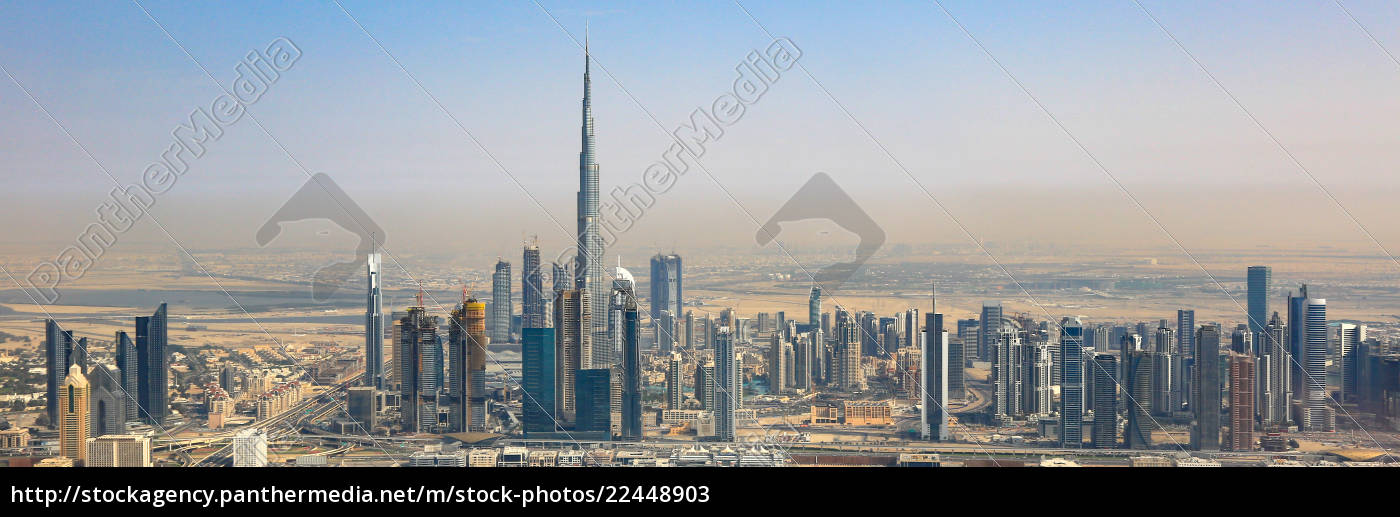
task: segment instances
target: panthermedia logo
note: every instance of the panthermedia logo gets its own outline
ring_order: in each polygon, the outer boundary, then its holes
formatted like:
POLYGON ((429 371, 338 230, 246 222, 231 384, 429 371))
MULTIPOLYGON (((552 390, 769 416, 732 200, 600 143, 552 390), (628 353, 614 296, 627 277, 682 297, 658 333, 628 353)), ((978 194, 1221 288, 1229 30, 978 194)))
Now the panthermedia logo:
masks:
POLYGON ((854 252, 855 258, 848 262, 839 262, 826 266, 813 274, 814 282, 828 292, 833 292, 853 276, 856 272, 885 242, 885 232, 827 173, 816 173, 756 232, 756 244, 766 246, 777 238, 782 231, 782 223, 810 220, 829 220, 858 237, 860 241, 854 252))
POLYGON ((356 203, 326 174, 318 173, 313 176, 270 218, 261 227, 255 236, 259 247, 265 247, 281 234, 283 224, 306 220, 328 220, 359 237, 355 259, 348 262, 334 262, 319 269, 313 275, 312 298, 319 302, 327 300, 366 264, 370 253, 385 241, 385 233, 360 206, 356 203))

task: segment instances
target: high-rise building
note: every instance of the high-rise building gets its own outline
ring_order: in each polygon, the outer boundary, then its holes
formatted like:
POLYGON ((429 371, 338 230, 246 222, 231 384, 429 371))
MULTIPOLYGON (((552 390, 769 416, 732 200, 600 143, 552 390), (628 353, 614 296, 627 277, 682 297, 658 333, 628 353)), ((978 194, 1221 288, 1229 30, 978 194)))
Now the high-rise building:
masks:
POLYGON ((512 272, 510 262, 498 259, 492 277, 492 294, 491 327, 489 336, 493 342, 502 343, 510 342, 513 305, 511 287, 512 272))
POLYGON ((787 362, 791 359, 785 356, 786 345, 780 332, 771 333, 767 357, 768 363, 766 370, 770 393, 778 393, 784 390, 787 383, 787 362))
POLYGON ((91 467, 143 468, 152 466, 151 455, 152 449, 150 435, 110 434, 98 437, 86 439, 87 455, 85 466, 91 467))
POLYGON ((1229 356, 1230 402, 1230 422, 1228 448, 1233 451, 1254 451, 1255 393, 1256 380, 1255 375, 1255 358, 1250 355, 1234 353, 1229 356))
POLYGON ((551 433, 559 430, 555 422, 556 394, 556 386, 557 382, 555 352, 555 328, 522 328, 522 389, 524 393, 522 403, 522 421, 525 433, 551 433))
POLYGON ((1153 419, 1151 415, 1153 389, 1152 389, 1154 354, 1148 351, 1139 350, 1130 352, 1126 355, 1128 363, 1125 369, 1124 388, 1127 408, 1123 447, 1131 449, 1151 448, 1152 442, 1153 419))
POLYGON ((439 344, 436 318, 427 314, 420 300, 418 306, 410 307, 406 315, 397 322, 395 357, 399 371, 401 424, 407 432, 433 432, 437 422, 438 392, 441 387, 441 366, 437 361, 439 344))
POLYGON ((582 432, 611 433, 611 387, 612 371, 609 367, 599 369, 583 369, 578 371, 575 389, 577 409, 577 418, 575 429, 582 432))
POLYGON ((643 436, 642 416, 641 355, 641 323, 635 296, 631 291, 626 290, 622 322, 622 402, 621 413, 623 438, 631 440, 641 440, 643 436))
POLYGON ((72 332, 63 330, 54 319, 45 319, 45 325, 46 393, 46 401, 50 427, 55 428, 59 427, 59 392, 69 371, 69 367, 73 364, 74 353, 76 346, 72 332))
POLYGON ((486 427, 485 402, 485 367, 486 347, 491 341, 485 330, 485 304, 474 298, 466 298, 453 310, 448 331, 448 424, 450 432, 484 431, 486 427))
POLYGON ((1309 298, 1304 290, 1304 297, 1299 299, 1299 306, 1301 333, 1295 330, 1295 334, 1301 337, 1303 389, 1303 407, 1301 428, 1306 431, 1330 432, 1335 430, 1335 414, 1329 403, 1329 396, 1326 384, 1326 363, 1328 351, 1326 300, 1321 298, 1309 298))
MULTIPOLYGON (((601 220, 599 216, 600 191, 599 186, 599 166, 595 157, 594 120, 591 105, 591 83, 589 71, 591 60, 585 44, 584 91, 582 101, 582 142, 579 157, 579 190, 577 196, 577 254, 575 262, 575 288, 587 292, 588 313, 596 317, 598 321, 587 320, 590 341, 604 341, 605 327, 609 288, 604 282, 604 243, 600 233, 601 220)), ((601 369, 605 365, 592 365, 601 369)), ((566 406, 573 404, 566 400, 566 406)))
POLYGON ((663 255, 658 253, 650 259, 650 317, 654 320, 660 319, 663 311, 668 311, 674 316, 682 314, 684 305, 682 297, 682 260, 680 256, 674 253, 663 255))
POLYGON ((736 343, 727 327, 722 327, 717 334, 715 345, 715 390, 713 395, 716 399, 712 403, 716 428, 716 440, 723 442, 731 442, 736 440, 737 411, 742 394, 741 374, 735 347, 736 343))
POLYGON ((57 401, 59 413, 58 424, 60 445, 59 454, 82 464, 87 458, 87 440, 91 436, 90 417, 90 384, 79 366, 75 364, 69 366, 68 373, 59 389, 57 401))
POLYGON ((821 325, 822 314, 821 307, 821 301, 822 291, 820 286, 814 285, 811 289, 809 296, 809 324, 815 326, 821 325))
POLYGON ((695 374, 695 396, 702 409, 710 411, 715 411, 716 390, 715 364, 701 364, 697 363, 695 374))
POLYGON ((979 356, 985 359, 993 356, 993 350, 1000 344, 1003 327, 1003 309, 1000 301, 984 301, 982 308, 979 325, 979 356))
POLYGON ((1263 330, 1270 313, 1268 300, 1272 279, 1272 269, 1268 266, 1250 266, 1247 270, 1247 313, 1249 320, 1248 324, 1251 331, 1257 334, 1263 330))
POLYGON ((1344 403, 1356 402, 1359 388, 1357 380, 1360 373, 1358 355, 1366 326, 1348 323, 1338 323, 1338 353, 1340 360, 1340 401, 1344 403))
POLYGON ((1117 358, 1110 354, 1096 354, 1093 359, 1095 366, 1093 370, 1094 380, 1094 412, 1093 431, 1091 440, 1095 448, 1104 449, 1116 448, 1117 424, 1117 382, 1115 378, 1118 370, 1117 358))
POLYGON ((350 387, 347 391, 347 411, 355 426, 357 433, 370 434, 378 424, 378 398, 375 388, 368 386, 350 387))
POLYGON ((267 451, 267 435, 265 429, 245 428, 236 433, 233 439, 233 467, 264 467, 268 466, 267 451))
POLYGON ((116 331, 114 337, 115 355, 120 377, 121 393, 121 398, 125 408, 124 413, 130 421, 138 418, 138 403, 139 383, 137 351, 134 343, 125 331, 116 331))
POLYGON ((1221 375, 1220 368, 1220 328, 1215 325, 1202 325, 1198 330, 1196 336, 1196 353, 1194 361, 1194 379, 1190 405, 1193 415, 1191 443, 1195 450, 1212 451, 1220 450, 1221 375))
POLYGON ((371 252, 367 259, 367 302, 365 320, 365 372, 362 378, 364 385, 385 390, 385 364, 383 351, 385 318, 383 313, 380 269, 382 264, 379 252, 371 252))
MULTIPOLYGON (((614 270, 612 287, 607 304, 605 342, 592 342, 592 352, 588 360, 590 367, 595 368, 611 367, 617 364, 624 345, 624 312, 629 301, 635 305, 635 281, 633 275, 626 269, 619 265, 614 270)), ((656 328, 659 334, 662 329, 656 328)))
POLYGON ((858 323, 850 311, 842 307, 838 306, 836 310, 836 349, 838 362, 837 375, 838 385, 843 391, 852 392, 864 390, 864 381, 861 368, 861 353, 858 323))
POLYGON ((667 378, 667 409, 677 410, 683 409, 684 403, 684 386, 683 388, 682 356, 678 353, 672 353, 669 358, 666 380, 667 378))
POLYGON ((169 358, 167 328, 167 304, 162 303, 151 317, 136 317, 136 345, 138 360, 138 401, 140 416, 149 422, 158 426, 162 425, 169 412, 168 395, 168 386, 169 358))
POLYGON ((1061 329, 1060 340, 1061 360, 1059 366, 1061 373, 1060 396, 1060 440, 1062 448, 1079 448, 1083 446, 1083 435, 1082 428, 1084 408, 1084 374, 1083 370, 1084 326, 1078 317, 1064 317, 1060 324, 1061 329))
POLYGON ((523 249, 522 292, 522 328, 547 328, 546 302, 540 258, 540 247, 536 244, 526 244, 523 249))
POLYGON ((90 408, 89 425, 93 436, 108 434, 120 434, 125 432, 125 423, 129 420, 123 400, 127 398, 119 383, 120 374, 111 370, 105 363, 95 363, 86 375, 90 384, 90 408))
POLYGON ((568 289, 558 292, 554 304, 554 312, 556 346, 555 359, 558 385, 555 399, 556 411, 567 421, 573 421, 576 414, 576 402, 577 372, 586 368, 591 354, 591 309, 587 291, 578 289, 568 289))
POLYGON ((943 314, 931 312, 926 315, 925 333, 921 355, 922 363, 919 387, 921 392, 922 412, 922 432, 924 440, 945 441, 951 439, 947 406, 949 402, 948 391, 948 382, 950 366, 948 349, 949 341, 948 333, 943 329, 943 314))
POLYGON ((1288 425, 1292 396, 1292 384, 1291 380, 1293 359, 1287 343, 1288 329, 1281 319, 1278 312, 1274 312, 1268 323, 1260 334, 1261 361, 1257 366, 1256 371, 1261 380, 1260 386, 1263 392, 1259 398, 1261 421, 1266 429, 1279 429, 1288 425))
POLYGON ((1175 336, 1177 340, 1176 353, 1187 356, 1193 356, 1195 347, 1195 310, 1179 309, 1177 312, 1177 326, 1175 330, 1175 336))

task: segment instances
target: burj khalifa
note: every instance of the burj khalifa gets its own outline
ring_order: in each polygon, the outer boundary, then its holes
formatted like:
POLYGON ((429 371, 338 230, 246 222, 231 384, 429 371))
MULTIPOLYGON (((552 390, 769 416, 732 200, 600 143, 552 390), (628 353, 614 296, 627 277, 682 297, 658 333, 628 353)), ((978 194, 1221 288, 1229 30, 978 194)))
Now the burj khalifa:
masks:
MULTIPOLYGON (((586 41, 585 48, 584 94, 582 101, 582 147, 579 157, 579 177, 580 185, 577 197, 577 256, 574 270, 576 287, 588 292, 593 322, 589 322, 595 344, 605 342, 606 329, 598 324, 607 319, 600 316, 607 314, 608 290, 603 278, 603 242, 599 233, 599 167, 595 158, 594 121, 591 106, 591 84, 589 72, 590 58, 586 41)), ((588 363, 587 368, 607 368, 610 364, 594 364, 593 358, 581 358, 588 363)))

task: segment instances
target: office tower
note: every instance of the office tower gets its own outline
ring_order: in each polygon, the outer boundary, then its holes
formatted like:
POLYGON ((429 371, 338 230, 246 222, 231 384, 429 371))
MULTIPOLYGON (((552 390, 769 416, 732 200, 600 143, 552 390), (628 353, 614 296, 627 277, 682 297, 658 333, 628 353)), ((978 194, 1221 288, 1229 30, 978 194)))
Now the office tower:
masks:
POLYGON ((522 389, 524 393, 522 397, 522 421, 525 433, 545 433, 556 432, 555 415, 557 386, 555 336, 556 328, 523 328, 522 333, 522 389))
POLYGON ((124 412, 129 420, 138 418, 137 395, 139 391, 138 361, 135 345, 129 336, 125 331, 116 331, 114 337, 116 364, 119 370, 121 390, 121 400, 125 407, 124 412))
POLYGON ((898 345, 893 347, 886 344, 881 354, 886 357, 890 357, 897 352, 899 347, 918 347, 921 331, 920 327, 919 312, 918 308, 910 308, 903 314, 904 320, 902 340, 898 345))
POLYGON ((686 310, 685 314, 684 325, 684 338, 681 345, 686 348, 695 347, 695 323, 696 323, 693 311, 686 310))
POLYGON ((109 435, 86 439, 87 457, 85 467, 102 467, 135 468, 152 467, 151 454, 152 450, 151 437, 144 435, 108 434, 109 435))
POLYGON ((1152 404, 1152 414, 1169 417, 1179 407, 1181 400, 1181 387, 1178 381, 1180 374, 1180 351, 1176 332, 1171 328, 1164 325, 1155 330, 1152 350, 1153 355, 1152 404))
POLYGON ((480 431, 485 429, 485 365, 486 345, 490 343, 485 331, 485 304, 474 298, 466 298, 450 314, 451 320, 448 330, 448 423, 450 432, 480 431))
POLYGON ((1338 328, 1338 354, 1340 358, 1340 402, 1347 403, 1356 401, 1359 387, 1357 380, 1360 373, 1357 353, 1361 345, 1362 336, 1366 327, 1348 323, 1339 323, 1338 328))
POLYGON ((965 342, 962 338, 950 337, 948 347, 948 400, 966 400, 965 366, 966 362, 966 351, 965 342))
POLYGON ((233 467, 268 467, 267 453, 268 439, 265 429, 244 428, 236 433, 233 439, 233 467))
POLYGON ((673 315, 681 315, 684 306, 682 295, 682 260, 680 256, 674 253, 663 255, 659 253, 650 259, 650 317, 654 320, 659 319, 663 311, 669 311, 673 315))
POLYGON ((695 371, 695 396, 702 409, 710 411, 715 411, 715 368, 714 364, 701 364, 697 363, 695 371))
MULTIPOLYGON (((1294 296, 1291 291, 1287 297, 1287 327, 1289 335, 1287 341, 1293 361, 1291 365, 1292 392, 1301 397, 1305 397, 1306 393, 1305 385, 1307 377, 1305 369, 1306 360, 1305 345, 1304 303, 1308 297, 1307 285, 1303 284, 1300 289, 1300 296, 1294 296)), ((1301 425, 1301 420, 1297 423, 1301 425)))
POLYGON ((1059 367, 1061 372, 1060 395, 1060 439, 1062 448, 1079 448, 1083 446, 1082 424, 1084 408, 1084 374, 1083 370, 1084 326, 1078 317, 1064 317, 1060 323, 1061 331, 1060 338, 1061 360, 1059 367))
POLYGON ((62 330, 55 320, 45 319, 45 326, 46 389, 47 412, 50 428, 57 428, 60 422, 59 417, 58 393, 63 384, 72 362, 74 349, 76 345, 71 331, 62 330))
POLYGON ((1052 350, 1057 349, 1040 339, 1033 343, 1029 344, 1023 349, 1025 354, 1022 359, 1024 366, 1022 372, 1023 399, 1022 406, 1026 415, 1049 415, 1053 410, 1051 406, 1052 396, 1053 369, 1052 365, 1053 357, 1052 350))
POLYGON ((861 368, 861 356, 860 343, 858 339, 858 324, 850 311, 838 306, 836 310, 836 329, 837 335, 836 350, 838 362, 837 377, 838 387, 844 391, 853 392, 863 390, 863 382, 861 368))
POLYGON ((556 263, 552 263, 551 288, 553 292, 551 300, 557 297, 559 292, 574 288, 573 283, 572 276, 566 266, 556 263))
POLYGON ((383 313, 380 269, 381 265, 380 253, 372 251, 368 256, 366 263, 367 285, 367 302, 365 318, 365 372, 362 378, 363 385, 385 390, 385 364, 383 350, 385 318, 383 313))
POLYGON ((670 356, 666 375, 667 401, 667 409, 677 410, 684 408, 684 386, 683 388, 682 356, 678 353, 673 352, 670 356))
POLYGON ((125 432, 125 423, 129 420, 124 402, 125 395, 120 385, 120 375, 102 363, 92 365, 91 372, 86 374, 90 384, 89 396, 91 402, 90 407, 89 426, 93 436, 100 436, 106 434, 119 434, 125 432))
POLYGON ((831 319, 831 313, 821 313, 821 330, 826 339, 833 339, 834 335, 832 332, 831 319))
POLYGON ((611 387, 612 371, 609 367, 598 369, 578 369, 575 390, 576 395, 577 418, 575 429, 580 432, 588 432, 611 433, 611 387))
POLYGON ((925 332, 921 354, 922 366, 920 370, 920 398, 923 406, 922 415, 922 434, 924 439, 934 441, 946 441, 951 439, 947 406, 949 402, 948 391, 950 365, 949 358, 949 337, 943 326, 943 315, 936 312, 926 313, 925 332))
POLYGON ((1194 354, 1195 343, 1194 339, 1195 335, 1195 310, 1178 309, 1177 314, 1177 324, 1174 335, 1177 341, 1176 353, 1188 356, 1194 354))
MULTIPOLYGON (((600 341, 604 339, 607 305, 609 290, 604 281, 604 243, 600 234, 599 201, 599 166, 595 157, 594 122, 591 106, 591 82, 589 73, 590 57, 585 47, 584 93, 582 100, 582 142, 579 157, 579 190, 577 196, 577 255, 575 263, 575 288, 587 292, 588 313, 595 316, 598 321, 588 320, 591 341, 600 341)), ((602 368, 602 364, 592 366, 602 368)))
POLYGON ((1229 356, 1230 408, 1230 422, 1228 448, 1233 451, 1254 451, 1255 394, 1254 390, 1256 385, 1255 370, 1255 358, 1250 355, 1234 353, 1229 356))
POLYGON ((523 246, 522 271, 522 328, 547 328, 546 299, 543 290, 543 274, 541 270, 540 249, 538 245, 533 243, 523 246))
POLYGON ((158 426, 162 425, 168 414, 168 367, 167 304, 162 303, 151 317, 136 317, 136 345, 138 360, 138 401, 140 415, 147 421, 158 426))
POLYGON ((498 258, 492 277, 491 308, 489 336, 492 342, 501 343, 506 343, 510 341, 511 331, 511 320, 513 309, 511 286, 512 273, 510 263, 498 258))
POLYGON ((821 287, 814 285, 811 289, 809 296, 809 324, 816 326, 822 324, 821 299, 821 287))
POLYGON ((558 293, 554 303, 554 311, 556 347, 556 367, 558 384, 556 400, 556 411, 567 421, 572 421, 576 414, 576 403, 577 371, 586 369, 591 353, 591 309, 587 290, 567 289, 558 293))
POLYGON ((347 412, 357 427, 356 433, 370 434, 378 424, 378 418, 377 397, 375 388, 367 386, 360 386, 347 389, 347 412))
POLYGON ((768 364, 766 370, 770 393, 777 394, 785 389, 787 382, 787 363, 789 358, 785 356, 785 343, 780 332, 775 332, 771 334, 768 352, 768 364))
POLYGON ((994 349, 1000 344, 1003 327, 1003 309, 1000 301, 984 301, 979 322, 979 356, 985 359, 994 356, 994 349))
POLYGON ((1231 332, 1230 339, 1230 351, 1234 353, 1253 354, 1252 334, 1250 333, 1246 324, 1240 324, 1231 332))
POLYGON ((628 291, 623 311, 622 388, 622 437, 632 440, 641 440, 643 436, 642 418, 641 353, 640 317, 635 297, 628 291))
POLYGON ((1254 333, 1259 333, 1263 330, 1270 314, 1269 309, 1268 297, 1271 289, 1272 271, 1269 266, 1250 266, 1247 270, 1247 310, 1249 329, 1254 333))
POLYGON ((1329 406, 1326 382, 1326 366, 1328 342, 1327 331, 1326 300, 1321 298, 1308 298, 1304 290, 1304 297, 1300 298, 1301 332, 1294 332, 1302 338, 1303 388, 1303 420, 1300 427, 1305 431, 1331 432, 1335 430, 1335 418, 1333 409, 1329 406))
POLYGON ((441 368, 436 359, 439 346, 436 318, 429 316, 422 305, 420 293, 418 306, 410 307, 406 315, 398 321, 395 354, 399 370, 401 423, 406 432, 432 432, 437 423, 437 394, 441 386, 439 375, 441 368))
POLYGON ((1126 413, 1127 417, 1124 432, 1123 448, 1134 449, 1151 448, 1152 440, 1151 433, 1154 427, 1151 415, 1152 403, 1152 373, 1155 353, 1140 350, 1130 352, 1126 355, 1128 363, 1124 370, 1126 374, 1124 385, 1127 409, 1126 413))
POLYGON ((715 346, 715 356, 714 374, 715 390, 713 395, 716 399, 712 404, 716 428, 716 440, 723 442, 733 442, 736 438, 737 412, 742 394, 741 375, 733 337, 728 328, 722 327, 717 335, 715 346))
POLYGON ((627 303, 635 303, 635 280, 629 271, 619 265, 614 269, 612 287, 608 292, 609 296, 607 304, 605 342, 592 342, 592 352, 587 360, 591 368, 611 367, 617 363, 623 347, 624 333, 624 314, 627 303))
POLYGON ((1221 394, 1220 355, 1220 328, 1215 325, 1201 325, 1196 336, 1196 353, 1194 363, 1194 379, 1190 405, 1194 420, 1192 428, 1191 444, 1195 450, 1216 451, 1220 449, 1220 416, 1221 394))
POLYGON ((1258 366, 1257 371, 1262 380, 1261 387, 1264 392, 1260 398, 1260 418, 1266 429, 1273 429, 1286 427, 1288 423, 1292 396, 1291 379, 1293 359, 1287 343, 1288 329, 1276 311, 1260 334, 1261 362, 1258 366))
POLYGON ((814 389, 813 378, 813 361, 814 347, 810 333, 798 333, 794 330, 792 335, 793 347, 793 354, 792 359, 794 375, 792 381, 793 387, 798 390, 810 390, 814 389))
POLYGON ((90 384, 78 365, 69 365, 68 373, 59 389, 57 401, 59 411, 58 424, 60 443, 59 454, 81 464, 86 459, 87 439, 91 436, 90 419, 90 384))
POLYGON ((1094 415, 1092 439, 1093 447, 1101 449, 1110 449, 1116 447, 1117 424, 1117 383, 1115 377, 1118 368, 1116 356, 1108 354, 1096 354, 1093 359, 1095 367, 1093 371, 1094 381, 1094 415))

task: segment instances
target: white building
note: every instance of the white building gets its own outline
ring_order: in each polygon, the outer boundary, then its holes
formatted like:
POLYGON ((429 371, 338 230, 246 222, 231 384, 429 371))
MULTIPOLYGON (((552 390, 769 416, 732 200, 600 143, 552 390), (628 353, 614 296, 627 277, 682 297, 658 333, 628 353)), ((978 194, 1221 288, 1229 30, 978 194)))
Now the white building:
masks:
POLYGON ((128 435, 107 435, 95 438, 88 438, 86 443, 87 449, 87 467, 152 467, 150 435, 128 435))
POLYGON ((266 467, 268 462, 267 457, 267 436, 265 430, 248 428, 240 431, 233 438, 233 467, 266 467))

